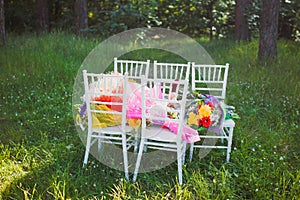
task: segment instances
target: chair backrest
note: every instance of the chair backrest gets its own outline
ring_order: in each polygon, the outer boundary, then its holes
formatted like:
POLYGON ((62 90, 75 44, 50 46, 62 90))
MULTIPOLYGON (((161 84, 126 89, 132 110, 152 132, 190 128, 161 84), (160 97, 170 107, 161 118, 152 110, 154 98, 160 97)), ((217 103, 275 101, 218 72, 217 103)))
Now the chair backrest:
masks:
POLYGON ((107 74, 103 74, 89 73, 85 70, 83 70, 83 74, 85 90, 85 96, 86 108, 88 119, 88 126, 92 128, 93 114, 101 114, 104 118, 108 114, 113 117, 118 118, 121 124, 122 130, 125 130, 126 120, 126 104, 127 94, 128 76, 126 72, 125 75, 107 74))
POLYGON ((192 90, 204 94, 209 94, 213 95, 219 99, 219 100, 223 101, 225 100, 226 92, 227 81, 229 66, 228 62, 226 65, 208 65, 198 64, 192 63, 192 90))
POLYGON ((118 72, 122 74, 128 73, 128 78, 131 79, 136 80, 134 81, 140 82, 141 76, 144 75, 147 77, 148 77, 149 70, 150 64, 150 60, 145 61, 127 60, 117 60, 119 59, 115 57, 114 60, 114 72, 118 72))
MULTIPOLYGON (((188 87, 188 80, 177 80, 177 86, 176 91, 173 91, 178 93, 179 88, 183 88, 183 95, 181 99, 175 98, 168 98, 171 96, 162 95, 161 85, 167 82, 169 86, 172 87, 173 80, 165 79, 160 79, 161 83, 154 79, 148 79, 144 76, 142 76, 142 86, 141 90, 142 98, 142 128, 146 129, 146 122, 148 119, 151 123, 162 125, 165 123, 170 123, 174 124, 174 123, 178 125, 178 130, 177 134, 179 139, 181 139, 181 133, 185 112, 186 99, 186 95, 188 87)), ((152 134, 157 134, 156 132, 152 134)), ((170 91, 172 88, 169 88, 170 91)))
POLYGON ((184 64, 176 63, 162 63, 158 62, 155 60, 153 64, 154 64, 154 75, 153 73, 154 79, 161 79, 180 80, 184 80, 189 78, 190 68, 190 62, 184 64))
POLYGON ((160 81, 162 83, 162 87, 161 85, 164 94, 166 94, 170 91, 170 85, 174 84, 175 81, 182 80, 189 80, 190 68, 190 62, 184 64, 176 63, 163 63, 157 62, 155 59, 153 67, 154 68, 153 75, 153 79, 160 81), (173 82, 167 81, 168 82, 162 81, 167 79, 169 80, 173 80, 173 82))

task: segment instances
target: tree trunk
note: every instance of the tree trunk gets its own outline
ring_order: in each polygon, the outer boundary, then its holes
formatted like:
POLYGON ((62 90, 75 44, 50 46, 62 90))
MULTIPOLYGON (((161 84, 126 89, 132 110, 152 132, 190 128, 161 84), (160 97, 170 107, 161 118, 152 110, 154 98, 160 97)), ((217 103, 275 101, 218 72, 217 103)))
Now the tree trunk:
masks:
POLYGON ((85 35, 86 32, 88 28, 87 8, 87 4, 86 0, 75 0, 74 10, 75 12, 75 19, 76 31, 77 35, 85 35))
POLYGON ((247 16, 247 13, 246 13, 250 5, 250 0, 235 0, 236 5, 235 6, 235 40, 239 42, 242 40, 243 41, 250 41, 250 34, 247 16))
POLYGON ((213 38, 213 23, 214 19, 213 12, 213 8, 217 0, 212 0, 212 2, 211 0, 207 6, 207 14, 209 21, 209 35, 211 41, 213 38))
POLYGON ((4 7, 4 0, 0 0, 0 39, 1 43, 0 44, 4 46, 6 44, 5 29, 5 22, 4 7))
POLYGON ((37 19, 36 24, 36 29, 38 33, 47 32, 49 32, 49 9, 48 0, 37 0, 36 3, 36 15, 37 19))
MULTIPOLYGON (((293 29, 296 23, 293 23, 293 15, 288 14, 284 12, 280 12, 282 13, 279 13, 279 20, 278 37, 280 38, 284 38, 290 40, 294 39, 292 37, 293 33, 293 29)), ((281 6, 285 9, 289 10, 289 13, 293 13, 291 8, 289 7, 292 7, 291 3, 287 3, 286 1, 281 1, 281 6)), ((296 19, 296 16, 295 17, 296 19)))
POLYGON ((63 12, 61 2, 60 0, 55 0, 53 4, 52 3, 53 9, 52 7, 53 16, 55 21, 59 21, 61 18, 61 13, 63 12))
POLYGON ((274 60, 276 60, 277 56, 277 50, 278 28, 278 18, 279 14, 280 0, 263 0, 262 10, 260 24, 260 37, 259 46, 258 57, 260 62, 266 61, 267 62, 274 60))

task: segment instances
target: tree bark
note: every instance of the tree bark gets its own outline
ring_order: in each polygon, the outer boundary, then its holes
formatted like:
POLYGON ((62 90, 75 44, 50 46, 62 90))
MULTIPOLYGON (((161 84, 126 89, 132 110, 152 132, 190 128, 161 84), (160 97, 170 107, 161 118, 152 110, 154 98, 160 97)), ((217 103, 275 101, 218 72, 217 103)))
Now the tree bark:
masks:
MULTIPOLYGON (((292 36, 293 34, 293 29, 296 23, 293 23, 293 15, 288 14, 284 12, 280 12, 282 13, 279 13, 279 20, 278 37, 280 38, 284 38, 290 40, 294 39, 293 38, 292 36)), ((293 5, 290 3, 285 2, 287 1, 281 1, 281 6, 285 9, 290 10, 287 12, 291 13, 289 12, 293 13, 292 9, 293 5)), ((297 17, 295 16, 294 16, 295 18, 297 17)))
POLYGON ((263 0, 262 10, 260 24, 260 37, 259 46, 258 57, 260 62, 266 61, 267 62, 272 61, 277 59, 277 50, 278 28, 278 20, 280 4, 280 0, 263 0))
POLYGON ((5 28, 5 22, 4 7, 4 0, 0 0, 0 39, 1 43, 0 44, 4 46, 6 43, 5 28))
POLYGON ((37 0, 36 3, 36 15, 37 19, 36 24, 36 29, 38 33, 47 32, 49 32, 50 25, 49 18, 49 9, 48 0, 37 0))
POLYGON ((212 0, 212 2, 211 0, 207 6, 207 14, 209 21, 209 37, 211 41, 213 38, 213 20, 214 22, 213 13, 213 7, 215 4, 217 0, 212 0))
POLYGON ((87 9, 87 4, 86 0, 75 0, 74 8, 75 14, 75 21, 76 31, 77 35, 85 35, 86 32, 88 28, 88 24, 87 9))
POLYGON ((239 42, 242 40, 243 41, 250 41, 250 34, 248 21, 247 17, 247 13, 246 13, 250 5, 250 0, 235 0, 236 5, 235 6, 235 40, 239 42))
POLYGON ((53 4, 51 5, 53 6, 52 10, 53 16, 55 21, 59 21, 59 20, 61 17, 61 13, 63 12, 62 7, 61 3, 62 4, 60 0, 55 0, 53 4))

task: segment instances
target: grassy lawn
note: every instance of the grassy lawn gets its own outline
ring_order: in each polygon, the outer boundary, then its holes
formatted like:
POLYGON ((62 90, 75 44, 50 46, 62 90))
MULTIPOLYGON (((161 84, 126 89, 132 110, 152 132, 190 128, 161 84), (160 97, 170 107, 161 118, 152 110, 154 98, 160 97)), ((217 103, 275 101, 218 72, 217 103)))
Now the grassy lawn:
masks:
MULTIPOLYGON (((279 40, 278 49, 278 62, 264 67, 257 64, 256 56, 258 44, 256 40, 246 44, 238 44, 232 41, 199 41, 218 64, 230 63, 229 77, 227 89, 227 102, 235 107, 241 119, 236 122, 230 163, 225 163, 225 150, 213 150, 201 161, 195 155, 192 162, 187 162, 184 168, 184 184, 180 186, 176 184, 177 167, 176 162, 166 168, 149 173, 140 174, 136 183, 125 182, 123 172, 114 170, 102 164, 91 156, 87 168, 83 169, 82 165, 85 148, 76 131, 72 114, 72 93, 74 81, 78 70, 85 57, 100 41, 96 39, 82 39, 62 32, 38 36, 27 35, 19 36, 8 35, 7 47, 0 47, 0 195, 0 199, 300 199, 300 139, 299 135, 300 103, 300 51, 299 44, 279 40)), ((164 54, 154 52, 135 53, 136 58, 145 59, 163 58, 164 54)))

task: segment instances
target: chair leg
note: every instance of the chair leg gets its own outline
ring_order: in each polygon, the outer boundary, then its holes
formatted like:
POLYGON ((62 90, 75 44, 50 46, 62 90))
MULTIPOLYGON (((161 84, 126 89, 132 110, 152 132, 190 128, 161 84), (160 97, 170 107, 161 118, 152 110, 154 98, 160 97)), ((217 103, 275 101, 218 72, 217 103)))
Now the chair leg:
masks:
POLYGON ((182 154, 182 165, 186 164, 185 163, 185 159, 186 147, 186 142, 183 143, 182 154))
POLYGON ((126 142, 127 138, 126 137, 126 133, 122 134, 122 141, 123 157, 124 168, 125 174, 125 178, 128 182, 129 178, 128 164, 128 160, 127 147, 126 142))
MULTIPOLYGON (((222 127, 221 132, 222 136, 226 136, 226 134, 224 130, 224 127, 222 127)), ((221 143, 224 143, 224 138, 221 138, 221 143)))
MULTIPOLYGON (((143 151, 144 153, 147 152, 147 145, 143 145, 143 151)), ((145 140, 147 140, 146 138, 145 140)))
POLYGON ((182 185, 182 161, 183 163, 182 159, 182 155, 183 153, 181 149, 181 148, 177 148, 177 157, 178 173, 178 179, 179 185, 182 185))
POLYGON ((88 131, 88 133, 86 145, 85 155, 84 158, 83 167, 87 164, 88 160, 89 154, 91 143, 91 131, 88 131))
MULTIPOLYGON (((102 154, 101 153, 102 143, 102 139, 100 138, 96 139, 98 140, 98 155, 102 154)), ((97 134, 100 135, 100 134, 101 133, 97 134)))
POLYGON ((140 165, 143 152, 145 139, 141 139, 140 143, 139 150, 136 163, 134 174, 133 178, 133 182, 135 182, 137 179, 137 177, 140 165))
POLYGON ((192 143, 191 142, 190 147, 189 158, 191 162, 192 160, 194 147, 194 143, 192 143))
POLYGON ((228 138, 228 145, 227 149, 226 162, 229 162, 230 160, 230 156, 232 143, 233 133, 234 127, 229 127, 228 132, 229 132, 228 135, 229 133, 228 138))
POLYGON ((135 131, 135 135, 134 138, 135 136, 134 143, 135 141, 134 148, 134 153, 137 153, 138 151, 139 139, 139 135, 138 131, 135 131))

